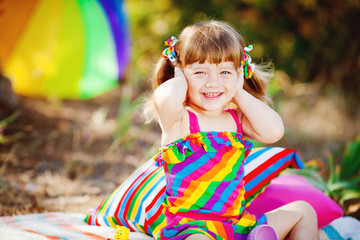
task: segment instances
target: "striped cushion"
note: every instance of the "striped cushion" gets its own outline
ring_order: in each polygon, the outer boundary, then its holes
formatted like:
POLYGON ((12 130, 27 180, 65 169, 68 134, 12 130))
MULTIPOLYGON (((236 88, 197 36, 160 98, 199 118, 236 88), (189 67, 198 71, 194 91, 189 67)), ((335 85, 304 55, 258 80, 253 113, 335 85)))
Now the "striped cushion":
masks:
POLYGON ((301 160, 296 151, 292 149, 288 149, 277 147, 268 147, 264 148, 255 148, 251 150, 250 154, 247 158, 244 166, 245 170, 244 178, 245 184, 245 192, 246 206, 249 206, 253 199, 255 199, 257 195, 264 191, 265 187, 269 184, 272 179, 276 177, 284 170, 288 167, 295 168, 303 168, 305 167, 301 160))
MULTIPOLYGON (((165 222, 165 217, 162 213, 162 205, 165 189, 165 177, 162 168, 156 167, 154 161, 150 159, 134 173, 121 185, 113 192, 97 207, 87 214, 85 220, 89 225, 114 226, 117 224, 126 226, 133 231, 143 232, 156 237, 165 222)), ((304 166, 295 150, 288 149, 277 147, 266 147, 264 148, 254 148, 250 153, 246 160, 244 178, 245 182, 245 190, 246 206, 249 206, 259 193, 260 194, 273 178, 279 175, 282 171, 288 167, 297 168, 303 168, 304 166)))

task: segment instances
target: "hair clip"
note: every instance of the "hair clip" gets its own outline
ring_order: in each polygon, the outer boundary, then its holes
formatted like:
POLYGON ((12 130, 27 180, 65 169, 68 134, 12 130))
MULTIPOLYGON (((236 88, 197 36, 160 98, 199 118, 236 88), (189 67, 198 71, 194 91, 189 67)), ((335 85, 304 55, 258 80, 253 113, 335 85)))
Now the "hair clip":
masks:
POLYGON ((246 79, 250 79, 252 77, 254 69, 255 69, 255 64, 251 63, 252 60, 249 54, 248 53, 253 50, 253 46, 252 45, 248 45, 250 46, 244 48, 244 52, 243 59, 241 62, 241 63, 244 67, 244 78, 246 79))
POLYGON ((174 36, 173 36, 166 41, 165 42, 165 46, 170 46, 164 50, 161 57, 168 58, 174 68, 177 62, 176 55, 175 46, 178 41, 174 36))

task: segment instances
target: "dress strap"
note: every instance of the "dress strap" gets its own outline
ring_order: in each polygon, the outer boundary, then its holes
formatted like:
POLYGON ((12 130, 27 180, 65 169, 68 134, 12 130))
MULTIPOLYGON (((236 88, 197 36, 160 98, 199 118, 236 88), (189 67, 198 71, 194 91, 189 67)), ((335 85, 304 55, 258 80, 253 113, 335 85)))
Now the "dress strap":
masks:
POLYGON ((190 127, 189 125, 190 131, 190 133, 195 133, 200 132, 200 128, 198 122, 198 120, 195 114, 192 112, 188 110, 187 109, 189 116, 189 121, 190 127))
POLYGON ((234 109, 225 109, 225 111, 231 114, 234 119, 234 120, 236 123, 237 127, 237 131, 238 133, 242 133, 242 124, 240 123, 238 115, 236 110, 234 109))

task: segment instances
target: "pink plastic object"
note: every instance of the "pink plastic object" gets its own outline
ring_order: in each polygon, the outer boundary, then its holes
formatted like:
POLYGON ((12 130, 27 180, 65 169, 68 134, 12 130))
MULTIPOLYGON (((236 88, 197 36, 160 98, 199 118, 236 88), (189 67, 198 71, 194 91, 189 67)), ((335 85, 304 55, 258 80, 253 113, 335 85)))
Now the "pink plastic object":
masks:
POLYGON ((271 226, 267 225, 258 225, 250 232, 247 238, 247 240, 279 240, 275 231, 271 226))

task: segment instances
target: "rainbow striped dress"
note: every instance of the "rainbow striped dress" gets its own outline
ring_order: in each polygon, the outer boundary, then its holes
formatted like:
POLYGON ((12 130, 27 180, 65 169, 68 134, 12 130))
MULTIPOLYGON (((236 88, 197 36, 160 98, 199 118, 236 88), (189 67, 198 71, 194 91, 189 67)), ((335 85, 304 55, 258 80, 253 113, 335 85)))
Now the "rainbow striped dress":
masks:
POLYGON ((166 178, 166 192, 163 204, 167 225, 161 231, 158 239, 183 239, 192 234, 199 233, 206 235, 211 239, 246 239, 248 233, 259 224, 267 223, 265 215, 255 216, 248 213, 244 210, 244 182, 242 178, 244 174, 244 160, 252 148, 252 144, 244 139, 241 125, 234 109, 227 110, 233 117, 237 124, 237 132, 201 132, 195 114, 189 111, 190 127, 190 134, 160 149, 159 153, 154 158, 158 166, 163 166, 166 178))

